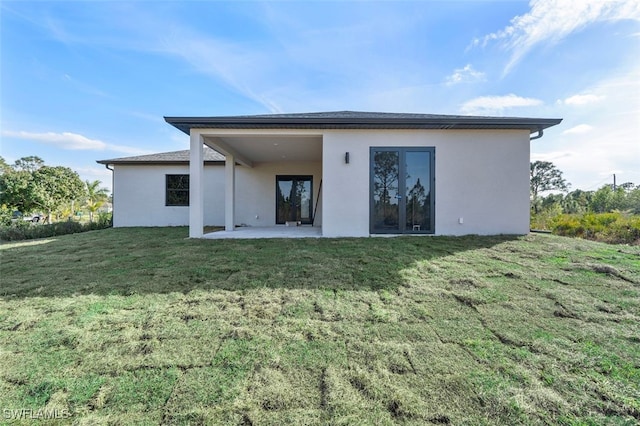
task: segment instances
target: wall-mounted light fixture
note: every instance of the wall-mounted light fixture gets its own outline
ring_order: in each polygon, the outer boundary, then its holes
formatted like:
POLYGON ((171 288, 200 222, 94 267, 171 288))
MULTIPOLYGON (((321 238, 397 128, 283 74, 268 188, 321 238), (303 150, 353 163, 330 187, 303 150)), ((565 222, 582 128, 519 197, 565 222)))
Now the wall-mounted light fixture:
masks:
POLYGON ((349 152, 346 152, 345 155, 345 164, 349 164, 349 152))

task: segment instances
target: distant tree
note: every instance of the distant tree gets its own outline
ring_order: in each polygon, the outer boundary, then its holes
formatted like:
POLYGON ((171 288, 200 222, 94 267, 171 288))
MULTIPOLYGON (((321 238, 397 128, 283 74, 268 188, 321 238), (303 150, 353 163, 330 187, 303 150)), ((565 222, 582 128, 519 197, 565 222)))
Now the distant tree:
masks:
POLYGON ((108 189, 100 187, 101 181, 97 180, 91 181, 85 181, 86 194, 85 207, 88 209, 89 213, 90 222, 93 222, 94 215, 98 210, 101 207, 106 203, 109 198, 108 189))
POLYGON ((10 168, 0 175, 0 204, 8 206, 11 210, 17 210, 26 213, 33 211, 37 207, 29 196, 29 189, 32 178, 32 173, 23 170, 17 171, 12 168, 10 168))
POLYGON ((592 191, 584 191, 577 189, 572 191, 565 196, 562 201, 562 206, 564 213, 571 213, 569 214, 582 213, 588 211, 593 193, 592 191))
POLYGON ((409 192, 406 207, 407 213, 406 215, 408 224, 412 226, 420 224, 421 225, 426 226, 426 217, 425 212, 427 211, 428 207, 427 203, 428 199, 425 188, 421 183, 419 177, 416 182, 409 192))
POLYGON ((84 198, 85 191, 85 187, 78 174, 69 168, 60 166, 53 167, 43 166, 33 172, 32 177, 27 188, 27 194, 30 200, 37 206, 47 212, 48 223, 51 223, 51 215, 54 210, 63 204, 72 200, 84 198))
POLYGON ((13 168, 16 170, 21 171, 33 172, 39 169, 45 165, 43 160, 37 156, 29 156, 27 157, 23 157, 15 161, 13 168))
POLYGON ((58 206, 53 214, 59 222, 62 218, 67 218, 69 221, 73 215, 73 210, 74 201, 70 201, 72 202, 65 202, 59 205, 58 206))
POLYGON ((397 217, 394 210, 390 209, 392 196, 395 196, 398 189, 398 155, 394 152, 376 152, 374 160, 374 186, 373 191, 377 199, 375 207, 378 212, 381 210, 385 223, 397 221, 397 217))
POLYGON ((633 183, 631 182, 626 182, 618 186, 621 188, 626 192, 632 191, 633 190, 638 187, 633 183))
POLYGON ((553 163, 544 161, 535 161, 530 164, 530 191, 531 201, 535 212, 538 213, 538 197, 541 192, 553 190, 567 191, 570 185, 565 180, 562 176, 562 173, 553 163))
POLYGON ((40 157, 34 156, 28 156, 16 160, 12 166, 7 164, 3 157, 0 162, 1 171, 0 182, 0 204, 8 206, 12 209, 25 213, 29 213, 39 207, 30 196, 29 188, 32 186, 33 172, 44 166, 44 162, 40 157))
POLYGON ((590 205, 590 210, 596 213, 600 213, 609 212, 613 210, 625 210, 626 206, 626 194, 625 189, 619 186, 614 191, 612 185, 605 185, 593 193, 590 205))
POLYGON ((85 186, 76 172, 66 167, 59 166, 53 167, 46 166, 41 158, 33 155, 16 160, 13 166, 2 167, 2 163, 6 165, 3 158, 0 164, 2 171, 0 175, 0 205, 4 205, 6 209, 13 211, 17 210, 23 213, 31 213, 37 211, 47 211, 48 222, 51 224, 52 212, 75 200, 81 200, 85 198, 85 186))
POLYGON ((0 175, 11 170, 12 169, 11 167, 1 155, 0 157, 0 175))
POLYGON ((630 210, 634 214, 640 215, 640 184, 633 189, 627 192, 626 199, 626 204, 625 209, 630 210))
POLYGON ((539 205, 540 205, 542 209, 549 209, 555 206, 562 206, 563 202, 565 198, 562 194, 550 194, 545 197, 540 197, 540 201, 539 205))
POLYGON ((0 204, 0 225, 5 226, 7 226, 11 224, 13 216, 13 212, 12 211, 8 206, 4 204, 0 204))

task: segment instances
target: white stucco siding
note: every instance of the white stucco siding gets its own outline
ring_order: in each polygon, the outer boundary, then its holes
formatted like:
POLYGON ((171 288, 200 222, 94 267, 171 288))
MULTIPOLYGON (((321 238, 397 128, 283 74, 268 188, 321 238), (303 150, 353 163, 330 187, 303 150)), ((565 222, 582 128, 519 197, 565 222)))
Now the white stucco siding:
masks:
MULTIPOLYGON (((189 224, 189 208, 185 206, 166 206, 166 174, 189 174, 189 165, 114 165, 114 227, 149 226, 184 226, 189 224)), ((218 165, 206 165, 204 169, 205 188, 204 201, 204 225, 219 225, 224 223, 224 166, 218 165)))
POLYGON ((482 235, 503 234, 525 234, 529 232, 529 131, 477 131, 460 138, 453 138, 436 149, 436 234, 448 235, 478 234, 482 235), (463 217, 463 224, 458 222, 463 217))
POLYGON ((345 236, 369 236, 369 205, 370 147, 401 147, 422 146, 435 148, 435 231, 436 235, 495 234, 526 234, 529 228, 529 131, 509 130, 391 131, 334 131, 325 133, 323 139, 323 166, 324 191, 323 208, 323 235, 332 237, 345 236), (345 152, 349 152, 350 164, 345 164, 345 152), (463 224, 458 223, 463 217, 463 224))
MULTIPOLYGON (((189 165, 114 165, 114 227, 147 226, 186 226, 189 222, 189 209, 184 206, 166 206, 165 174, 189 174, 189 165)), ((313 207, 317 201, 318 190, 322 176, 322 166, 319 162, 308 162, 256 163, 252 168, 236 165, 235 223, 253 226, 273 226, 275 222, 276 175, 313 175, 313 207)), ((204 225, 222 226, 225 222, 225 202, 224 198, 225 170, 224 165, 204 165, 204 225)), ((321 204, 318 209, 315 226, 321 226, 321 204)))
MULTIPOLYGON (((322 163, 318 162, 281 162, 255 163, 252 168, 236 166, 236 225, 244 224, 251 226, 273 226, 276 222, 275 206, 276 194, 276 175, 313 175, 313 204, 314 210, 317 201, 318 191, 322 175, 322 163)), ((321 226, 322 221, 320 204, 314 226, 321 226)))
MULTIPOLYGON (((322 138, 322 161, 253 163, 253 167, 236 165, 235 225, 273 226, 275 222, 276 175, 312 175, 314 212, 321 180, 322 189, 315 225, 323 227, 323 236, 336 237, 347 236, 360 237, 369 235, 370 147, 435 147, 435 231, 436 235, 493 234, 526 234, 529 228, 529 131, 522 130, 326 130, 322 138), (345 152, 349 152, 349 164, 345 163, 345 152)), ((183 226, 189 223, 189 207, 169 207, 165 205, 165 174, 189 174, 189 165, 114 165, 114 226, 183 226)), ((204 169, 204 225, 225 225, 225 169, 224 165, 206 165, 204 169)))
POLYGON ((323 236, 333 237, 346 236, 369 236, 369 147, 378 135, 369 132, 365 133, 352 131, 354 132, 328 132, 323 137, 323 201, 322 205, 323 223, 323 236), (349 164, 345 163, 345 152, 349 152, 349 164))

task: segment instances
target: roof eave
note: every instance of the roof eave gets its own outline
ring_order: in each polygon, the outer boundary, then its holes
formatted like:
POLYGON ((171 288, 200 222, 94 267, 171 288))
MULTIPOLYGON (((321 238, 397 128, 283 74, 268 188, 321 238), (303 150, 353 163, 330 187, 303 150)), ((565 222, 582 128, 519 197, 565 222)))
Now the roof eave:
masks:
POLYGON ((563 119, 492 117, 410 118, 389 118, 385 119, 375 118, 290 118, 246 117, 164 117, 166 122, 189 135, 191 128, 263 128, 267 129, 280 128, 335 129, 524 129, 528 129, 531 134, 560 123, 563 119))

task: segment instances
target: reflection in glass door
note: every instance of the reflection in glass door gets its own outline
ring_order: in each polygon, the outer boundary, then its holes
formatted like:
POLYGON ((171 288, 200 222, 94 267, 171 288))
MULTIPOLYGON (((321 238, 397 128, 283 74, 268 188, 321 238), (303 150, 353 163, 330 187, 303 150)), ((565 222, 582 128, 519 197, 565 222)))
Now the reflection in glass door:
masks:
POLYGON ((427 151, 407 151, 405 153, 405 190, 403 199, 406 201, 405 208, 405 231, 426 231, 431 230, 431 171, 431 152, 427 151))
POLYGON ((312 224, 312 176, 276 176, 276 224, 283 224, 288 221, 300 222, 303 224, 312 224))
POLYGON ((372 181, 372 227, 377 232, 399 232, 399 217, 400 210, 399 205, 400 196, 399 187, 399 152, 396 150, 383 150, 381 149, 373 152, 372 159, 372 172, 373 176, 372 181))
POLYGON ((434 200, 433 196, 434 164, 434 148, 371 148, 371 174, 370 229, 371 233, 434 233, 434 200))

